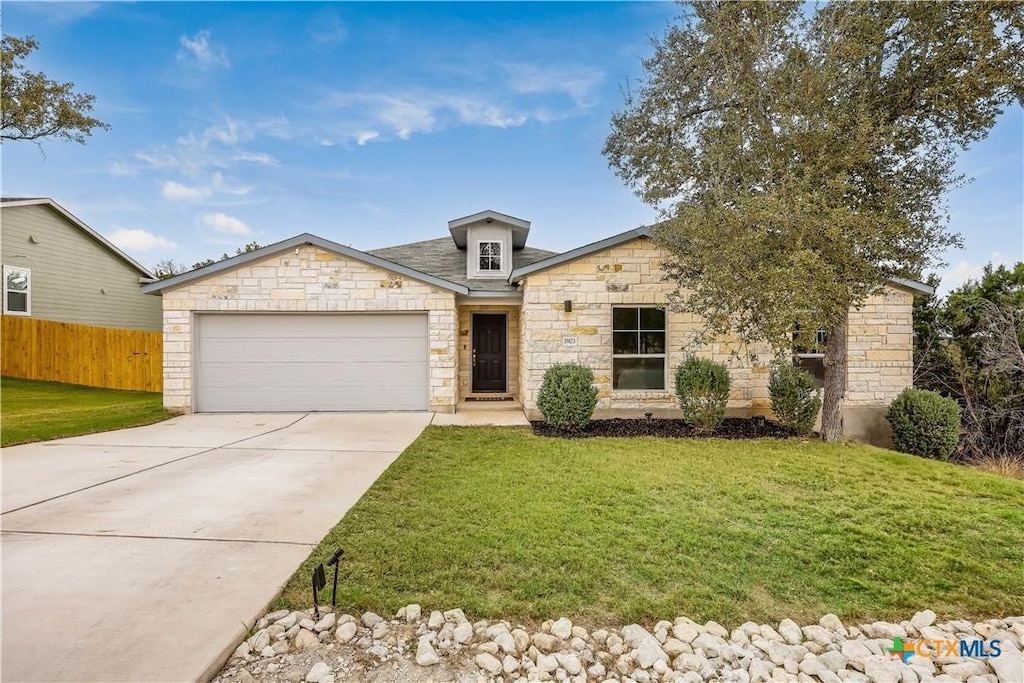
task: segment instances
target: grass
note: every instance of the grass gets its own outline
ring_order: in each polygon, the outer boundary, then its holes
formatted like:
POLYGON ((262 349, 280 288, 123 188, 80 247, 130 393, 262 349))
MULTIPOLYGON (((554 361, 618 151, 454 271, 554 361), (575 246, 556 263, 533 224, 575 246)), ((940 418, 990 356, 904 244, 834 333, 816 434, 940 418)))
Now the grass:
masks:
POLYGON ((309 607, 311 568, 339 546, 344 549, 338 604, 348 610, 389 612, 414 601, 428 610, 461 607, 475 617, 512 619, 526 623, 564 615, 589 624, 618 624, 679 616, 736 624, 745 620, 814 619, 831 611, 843 618, 904 619, 926 606, 947 617, 977 618, 1024 613, 1024 482, 867 446, 786 440, 736 441, 650 438, 565 440, 536 437, 526 428, 429 427, 393 464, 327 536, 291 580, 278 601, 281 606, 309 607))
POLYGON ((154 423, 174 416, 163 408, 161 394, 157 393, 106 389, 14 378, 4 377, 0 379, 0 445, 5 447, 17 444, 86 434, 154 423))

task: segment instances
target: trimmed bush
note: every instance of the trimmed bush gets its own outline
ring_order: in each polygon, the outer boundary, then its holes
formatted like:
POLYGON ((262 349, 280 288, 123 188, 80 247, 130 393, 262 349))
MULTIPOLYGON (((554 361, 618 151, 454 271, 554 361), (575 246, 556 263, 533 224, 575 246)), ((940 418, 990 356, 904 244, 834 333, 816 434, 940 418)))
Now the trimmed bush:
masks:
POLYGON ((573 431, 581 429, 589 423, 597 402, 597 389, 593 386, 594 378, 593 372, 587 367, 575 364, 557 364, 548 368, 544 376, 537 400, 538 407, 545 417, 546 422, 562 430, 573 431))
POLYGON ((899 451, 933 459, 948 460, 959 439, 961 423, 961 411, 957 402, 934 391, 909 388, 903 391, 890 405, 886 417, 891 427, 894 447, 899 451))
POLYGON ((780 363, 773 366, 770 373, 769 388, 772 410, 779 424, 799 435, 809 434, 813 429, 822 401, 813 375, 802 368, 780 363))
POLYGON ((684 420, 699 432, 711 432, 723 421, 730 388, 730 378, 728 370, 724 364, 716 363, 710 360, 692 356, 677 368, 675 377, 676 395, 683 413, 684 420))

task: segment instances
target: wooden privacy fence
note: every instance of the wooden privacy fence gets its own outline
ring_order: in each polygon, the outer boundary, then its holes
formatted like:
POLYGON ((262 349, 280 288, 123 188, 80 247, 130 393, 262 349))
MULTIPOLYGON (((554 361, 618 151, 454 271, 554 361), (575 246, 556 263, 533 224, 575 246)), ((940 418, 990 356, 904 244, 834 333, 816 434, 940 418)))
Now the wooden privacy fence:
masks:
POLYGON ((162 392, 162 332, 110 328, 43 320, 3 314, 0 354, 2 358, 2 375, 7 376, 108 388, 162 392))

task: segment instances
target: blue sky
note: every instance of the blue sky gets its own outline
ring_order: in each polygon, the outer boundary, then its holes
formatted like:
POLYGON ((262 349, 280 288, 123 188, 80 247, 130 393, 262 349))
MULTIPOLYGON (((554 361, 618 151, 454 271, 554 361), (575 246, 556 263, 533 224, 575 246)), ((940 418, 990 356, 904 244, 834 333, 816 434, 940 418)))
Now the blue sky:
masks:
MULTIPOLYGON (((3 31, 15 35, 33 34, 42 44, 28 66, 97 96, 96 115, 112 125, 111 131, 95 133, 85 146, 61 142, 3 145, 3 195, 52 197, 148 266, 165 257, 189 264, 254 240, 265 244, 306 231, 362 249, 442 236, 448 220, 490 208, 533 221, 530 245, 561 251, 650 222, 655 216, 612 173, 601 153, 611 113, 622 105, 622 85, 641 74, 640 59, 650 54, 649 36, 659 35, 678 10, 669 3, 107 3, 3 3, 3 31)), ((1024 112, 1018 106, 1003 116, 989 137, 961 156, 960 168, 976 181, 950 195, 952 227, 964 235, 966 249, 949 252, 945 287, 977 274, 987 261, 1014 262, 1024 257, 1024 112)))

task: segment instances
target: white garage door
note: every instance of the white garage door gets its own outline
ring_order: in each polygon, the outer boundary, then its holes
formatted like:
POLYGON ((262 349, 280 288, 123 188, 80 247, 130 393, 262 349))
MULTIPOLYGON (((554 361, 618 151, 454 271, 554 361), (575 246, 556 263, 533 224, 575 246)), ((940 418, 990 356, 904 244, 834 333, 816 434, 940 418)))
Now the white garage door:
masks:
POLYGON ((208 315, 198 317, 197 370, 196 401, 199 412, 337 411, 418 411, 428 409, 428 352, 427 317, 423 314, 259 314, 208 315))

